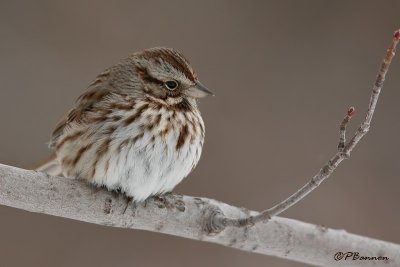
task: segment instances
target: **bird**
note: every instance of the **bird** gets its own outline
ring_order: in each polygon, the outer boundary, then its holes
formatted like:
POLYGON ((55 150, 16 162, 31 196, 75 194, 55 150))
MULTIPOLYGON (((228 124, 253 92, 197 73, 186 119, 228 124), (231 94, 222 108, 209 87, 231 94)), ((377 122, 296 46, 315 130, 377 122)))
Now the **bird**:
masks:
POLYGON ((204 123, 198 107, 198 99, 208 96, 214 96, 213 92, 200 82, 195 71, 182 53, 174 49, 163 47, 155 47, 136 52, 99 74, 78 98, 73 108, 58 122, 51 135, 49 146, 54 152, 48 161, 35 169, 52 175, 83 180, 96 186, 105 187, 109 190, 117 190, 139 202, 146 201, 149 197, 162 195, 171 192, 195 167, 199 161, 204 143, 205 131, 204 123))

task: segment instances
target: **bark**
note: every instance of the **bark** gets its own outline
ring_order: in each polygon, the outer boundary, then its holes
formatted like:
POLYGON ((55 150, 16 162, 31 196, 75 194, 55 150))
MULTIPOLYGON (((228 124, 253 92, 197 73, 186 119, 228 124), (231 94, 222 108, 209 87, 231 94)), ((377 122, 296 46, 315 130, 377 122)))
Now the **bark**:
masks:
POLYGON ((400 245, 351 234, 343 230, 336 230, 295 220, 275 216, 268 221, 242 227, 234 227, 221 223, 221 218, 245 218, 251 215, 256 216, 258 212, 236 207, 211 199, 196 197, 176 195, 170 195, 160 198, 153 198, 144 203, 138 204, 128 199, 121 194, 94 187, 81 181, 49 176, 43 173, 13 167, 0 164, 0 204, 32 212, 47 214, 111 227, 115 227, 144 230, 178 236, 191 239, 214 243, 254 253, 269 255, 319 266, 382 266, 400 266, 400 245), (337 261, 333 258, 337 252, 358 252, 360 256, 378 257, 382 255, 390 260, 353 260, 353 257, 337 261))

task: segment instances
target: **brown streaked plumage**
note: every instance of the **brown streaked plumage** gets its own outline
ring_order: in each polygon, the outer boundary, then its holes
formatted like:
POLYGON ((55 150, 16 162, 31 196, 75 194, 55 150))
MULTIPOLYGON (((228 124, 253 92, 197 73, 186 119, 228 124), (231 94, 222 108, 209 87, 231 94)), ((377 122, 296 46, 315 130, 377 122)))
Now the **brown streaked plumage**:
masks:
POLYGON ((148 109, 149 105, 148 102, 137 109, 134 114, 126 118, 124 121, 125 126, 129 125, 130 124, 140 117, 144 111, 148 109))
POLYGON ((147 50, 143 52, 142 57, 148 60, 163 60, 171 65, 172 67, 181 72, 188 78, 195 83, 196 79, 196 75, 191 67, 188 62, 182 54, 174 50, 166 49, 161 49, 159 50, 147 50))
POLYGON ((73 160, 72 163, 75 166, 76 165, 82 156, 83 154, 84 153, 90 149, 92 147, 93 143, 89 143, 89 144, 82 147, 78 150, 77 154, 73 160))
POLYGON ((185 143, 187 139, 189 135, 189 131, 188 126, 186 123, 181 129, 176 145, 176 149, 178 152, 185 143))
MULTIPOLYGON (((58 123, 53 132, 50 145, 55 151, 55 157, 52 162, 58 165, 58 169, 65 176, 83 179, 94 184, 104 186, 110 189, 119 189, 139 202, 153 195, 161 194, 171 191, 196 165, 199 160, 204 139, 204 125, 195 99, 213 94, 199 82, 193 69, 185 57, 175 50, 167 48, 153 48, 135 53, 98 75, 88 88, 77 100, 75 107, 58 123)), ((47 171, 47 167, 38 170, 47 171)))

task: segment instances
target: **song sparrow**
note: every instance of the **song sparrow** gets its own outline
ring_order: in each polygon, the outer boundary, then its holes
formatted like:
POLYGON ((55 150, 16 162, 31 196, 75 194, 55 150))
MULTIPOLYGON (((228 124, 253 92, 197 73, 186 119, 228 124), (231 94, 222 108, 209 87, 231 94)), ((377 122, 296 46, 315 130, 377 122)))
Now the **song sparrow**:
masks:
POLYGON ((99 186, 105 186, 109 189, 119 189, 137 201, 142 201, 151 196, 169 192, 190 173, 199 160, 204 140, 204 124, 195 99, 214 94, 199 82, 194 71, 183 55, 175 50, 167 48, 152 48, 134 54, 100 74, 77 100, 76 105, 58 124, 52 134, 49 147, 55 150, 52 160, 36 169, 53 175, 62 174, 66 177, 82 179, 99 186))

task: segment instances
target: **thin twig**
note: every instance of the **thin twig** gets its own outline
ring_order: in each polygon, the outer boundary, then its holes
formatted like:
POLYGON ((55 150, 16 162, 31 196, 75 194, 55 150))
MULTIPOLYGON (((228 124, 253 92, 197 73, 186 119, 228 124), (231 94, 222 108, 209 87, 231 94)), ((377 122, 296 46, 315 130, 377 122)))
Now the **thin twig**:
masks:
POLYGON ((347 125, 351 119, 355 112, 355 108, 354 107, 350 107, 347 112, 340 126, 340 138, 338 146, 338 151, 342 151, 344 149, 346 141, 346 129, 347 125))
POLYGON ((346 126, 350 120, 354 112, 354 108, 349 108, 347 115, 342 122, 340 130, 340 135, 339 150, 320 170, 312 179, 296 192, 283 201, 257 215, 239 219, 235 218, 220 218, 225 225, 239 227, 255 224, 259 222, 267 222, 271 217, 279 214, 286 210, 298 202, 315 189, 326 179, 330 176, 340 163, 345 159, 349 158, 350 154, 355 147, 366 133, 369 131, 370 125, 376 106, 388 69, 395 54, 395 50, 400 38, 400 30, 396 30, 393 35, 392 41, 387 51, 380 68, 374 85, 370 99, 368 108, 365 119, 349 142, 345 146, 345 134, 346 126))

